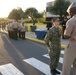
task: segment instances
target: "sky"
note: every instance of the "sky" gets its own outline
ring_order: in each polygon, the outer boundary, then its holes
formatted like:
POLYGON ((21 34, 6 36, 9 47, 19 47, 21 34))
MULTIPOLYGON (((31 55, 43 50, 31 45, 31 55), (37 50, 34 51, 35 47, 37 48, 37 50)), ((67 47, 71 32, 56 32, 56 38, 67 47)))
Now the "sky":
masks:
POLYGON ((8 17, 9 13, 13 10, 12 9, 19 7, 21 7, 24 12, 27 8, 34 7, 40 12, 46 9, 46 3, 48 2, 55 1, 53 0, 0 0, 0 18, 8 17))

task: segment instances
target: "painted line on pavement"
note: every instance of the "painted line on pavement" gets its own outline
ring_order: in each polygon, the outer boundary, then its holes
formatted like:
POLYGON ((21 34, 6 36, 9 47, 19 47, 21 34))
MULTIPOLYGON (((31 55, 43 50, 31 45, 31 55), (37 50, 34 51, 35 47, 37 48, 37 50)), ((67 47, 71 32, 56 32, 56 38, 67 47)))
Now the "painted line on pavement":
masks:
MULTIPOLYGON (((50 73, 50 69, 49 65, 37 59, 32 57, 32 58, 22 60, 25 62, 37 69, 46 75, 52 75, 50 73)), ((60 70, 60 72, 61 72, 61 71, 60 70)))
POLYGON ((64 54, 64 51, 62 49, 61 54, 64 54))
MULTIPOLYGON (((59 63, 63 64, 61 63, 63 63, 63 58, 61 56, 59 59, 59 63)), ((50 59, 49 55, 48 54, 44 54, 43 56, 50 59)))
MULTIPOLYGON (((59 59, 59 63, 63 64, 63 58, 61 56, 59 59)), ((43 56, 50 59, 49 54, 44 54, 43 56)), ((73 65, 70 66, 73 67, 73 65)))
POLYGON ((0 71, 2 75, 25 75, 23 73, 16 68, 13 64, 9 63, 10 64, 1 65, 0 67, 0 71))

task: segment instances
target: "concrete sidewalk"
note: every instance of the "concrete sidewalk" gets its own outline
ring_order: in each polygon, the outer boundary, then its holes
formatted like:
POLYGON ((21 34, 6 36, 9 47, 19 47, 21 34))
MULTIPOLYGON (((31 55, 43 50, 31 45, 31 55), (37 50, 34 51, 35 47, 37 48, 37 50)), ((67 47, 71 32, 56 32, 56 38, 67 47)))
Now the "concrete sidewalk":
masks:
MULTIPOLYGON (((26 39, 40 43, 45 44, 44 40, 41 40, 36 38, 36 34, 33 32, 26 32, 26 39)), ((68 43, 68 40, 64 39, 61 39, 61 47, 64 48, 65 48, 68 43)))

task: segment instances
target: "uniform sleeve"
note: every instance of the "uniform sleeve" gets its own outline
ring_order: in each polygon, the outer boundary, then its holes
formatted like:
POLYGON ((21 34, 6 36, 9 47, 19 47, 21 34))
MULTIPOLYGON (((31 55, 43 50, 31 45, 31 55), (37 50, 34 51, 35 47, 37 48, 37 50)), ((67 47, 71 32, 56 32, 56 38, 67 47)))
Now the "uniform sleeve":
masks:
POLYGON ((64 35, 71 36, 71 34, 73 30, 73 23, 69 21, 66 23, 66 28, 64 34, 64 35))
POLYGON ((50 44, 52 37, 52 32, 53 31, 49 30, 46 35, 44 40, 45 40, 46 45, 49 47, 50 46, 49 42, 50 44))

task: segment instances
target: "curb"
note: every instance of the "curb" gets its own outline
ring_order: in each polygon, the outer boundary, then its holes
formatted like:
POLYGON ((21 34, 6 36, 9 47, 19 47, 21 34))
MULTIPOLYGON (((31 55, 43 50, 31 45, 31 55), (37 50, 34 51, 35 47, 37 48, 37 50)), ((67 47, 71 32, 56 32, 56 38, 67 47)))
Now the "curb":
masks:
MULTIPOLYGON (((45 42, 41 40, 31 38, 27 37, 25 38, 28 40, 30 40, 38 43, 45 44, 45 42)), ((61 49, 62 47, 63 49, 66 48, 66 45, 61 45, 61 49)))
MULTIPOLYGON (((30 38, 26 36, 26 39, 32 41, 43 44, 45 44, 45 41, 39 40, 40 39, 30 38)), ((61 47, 62 48, 64 48, 62 49, 66 48, 66 45, 62 44, 61 47)), ((4 32, 7 33, 8 35, 8 32, 4 32)))

